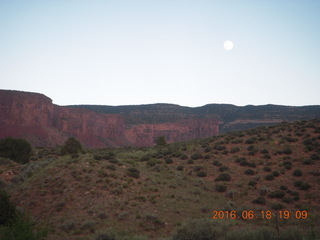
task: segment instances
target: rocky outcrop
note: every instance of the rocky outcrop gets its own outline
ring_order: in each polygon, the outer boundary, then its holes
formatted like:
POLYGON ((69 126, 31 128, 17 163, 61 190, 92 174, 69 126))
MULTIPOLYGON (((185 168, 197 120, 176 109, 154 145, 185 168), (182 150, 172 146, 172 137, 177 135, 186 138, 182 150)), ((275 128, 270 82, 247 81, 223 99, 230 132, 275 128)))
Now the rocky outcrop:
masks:
POLYGON ((0 90, 0 138, 9 137, 21 137, 26 139, 36 146, 52 146, 63 143, 68 137, 73 136, 80 140, 87 147, 112 147, 133 145, 134 146, 149 146, 154 145, 154 139, 159 136, 165 136, 168 142, 173 142, 205 137, 218 134, 219 128, 219 122, 212 119, 187 119, 174 122, 153 124, 125 124, 123 115, 117 114, 108 114, 98 113, 91 110, 81 108, 65 107, 53 104, 51 99, 42 94, 14 91, 0 90))
POLYGON ((16 91, 0 90, 0 138, 9 137, 21 137, 27 139, 35 146, 52 146, 63 143, 68 137, 73 136, 80 140, 87 147, 147 146, 154 146, 154 140, 160 136, 165 136, 167 143, 202 138, 227 132, 265 125, 270 125, 285 121, 307 120, 316 118, 320 118, 320 106, 309 106, 299 107, 272 105, 254 106, 250 105, 242 107, 226 104, 211 104, 195 108, 186 107, 170 104, 158 104, 127 106, 103 106, 93 105, 71 106, 60 106, 53 104, 51 99, 42 94, 16 91))
POLYGON ((207 137, 219 134, 219 122, 215 120, 209 119, 188 119, 175 122, 171 123, 153 124, 137 124, 127 125, 127 128, 125 132, 125 136, 128 141, 135 144, 137 146, 149 146, 153 144, 155 139, 160 136, 165 136, 166 141, 169 143, 182 141, 187 140, 207 137))

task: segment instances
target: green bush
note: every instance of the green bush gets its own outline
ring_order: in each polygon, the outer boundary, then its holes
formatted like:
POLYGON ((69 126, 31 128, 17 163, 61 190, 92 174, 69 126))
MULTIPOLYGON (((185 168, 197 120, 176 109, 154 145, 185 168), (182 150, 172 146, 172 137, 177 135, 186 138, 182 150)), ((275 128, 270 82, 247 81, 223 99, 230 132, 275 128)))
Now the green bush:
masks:
POLYGON ((36 228, 34 223, 29 216, 23 213, 17 212, 14 205, 10 201, 8 195, 4 191, 0 190, 0 240, 40 240, 45 239, 47 234, 46 230, 42 229, 36 228))
POLYGON ((205 171, 201 171, 197 173, 197 176, 200 177, 206 177, 207 175, 205 171))
POLYGON ((290 197, 285 197, 281 200, 284 202, 288 204, 293 202, 293 199, 290 197))
POLYGON ((212 163, 213 165, 219 167, 223 165, 217 160, 216 160, 212 161, 212 163))
POLYGON ((34 223, 28 215, 24 214, 18 214, 16 218, 8 225, 4 227, 0 227, 0 240, 42 240, 46 239, 47 233, 48 232, 44 229, 38 229, 36 228, 34 223))
POLYGON ((179 171, 183 171, 184 167, 185 166, 180 165, 175 169, 179 171))
POLYGON ((303 174, 301 170, 299 169, 295 170, 294 170, 292 174, 294 176, 302 176, 303 174))
POLYGON ((280 210, 284 208, 284 206, 280 203, 274 203, 271 205, 271 209, 276 210, 280 210))
POLYGON ((273 171, 272 174, 273 176, 278 177, 280 175, 278 171, 273 171))
POLYGON ((266 180, 270 181, 274 179, 274 175, 270 174, 265 176, 265 180, 266 180))
POLYGON ((190 158, 187 162, 187 164, 193 164, 195 162, 191 159, 190 158))
POLYGON ((191 159, 194 160, 202 159, 204 157, 199 153, 193 153, 195 154, 191 155, 191 159))
POLYGON ((285 193, 285 192, 279 190, 275 190, 277 191, 274 191, 268 194, 268 197, 271 198, 280 198, 280 199, 284 197, 285 193))
POLYGON ((230 151, 230 153, 235 153, 240 151, 240 148, 238 147, 233 147, 230 151))
POLYGON ((227 173, 223 173, 219 175, 215 180, 216 181, 230 181, 231 180, 231 176, 227 173))
POLYGON ((140 173, 138 169, 134 168, 128 168, 127 171, 127 175, 129 176, 137 179, 140 178, 140 173))
POLYGON ((0 157, 10 158, 12 160, 18 163, 22 163, 23 164, 29 162, 30 157, 32 149, 30 143, 23 139, 7 138, 0 140, 0 157))
POLYGON ((213 221, 212 221, 205 219, 199 219, 195 220, 192 220, 182 226, 178 229, 176 231, 173 235, 172 240, 213 240, 220 239, 221 234, 222 236, 222 232, 218 227, 217 229, 217 224, 213 221))
POLYGON ((244 174, 249 175, 254 175, 254 171, 252 169, 248 169, 244 171, 244 174))
POLYGON ((61 149, 61 154, 64 155, 71 155, 81 153, 85 152, 84 151, 80 142, 74 138, 72 137, 70 137, 64 144, 61 149))
POLYGON ((273 170, 269 167, 266 166, 262 169, 266 172, 271 172, 273 170))
POLYGON ((10 202, 9 197, 5 191, 0 190, 0 225, 7 225, 15 216, 15 206, 10 202))
POLYGON ((225 237, 224 240, 273 240, 278 239, 276 233, 274 229, 266 227, 259 227, 259 228, 252 230, 248 231, 248 230, 239 229, 235 229, 227 232, 225 237))
POLYGON ((203 166, 200 166, 198 165, 193 167, 193 171, 198 172, 203 169, 203 166))
POLYGON ((262 205, 266 204, 266 202, 265 198, 264 198, 260 196, 261 197, 258 197, 251 202, 257 204, 262 204, 262 205))
POLYGON ((225 192, 227 188, 228 187, 224 184, 216 184, 215 186, 215 190, 218 192, 225 192))
POLYGON ((288 190, 288 187, 283 185, 282 186, 281 184, 280 189, 284 191, 288 190))
POLYGON ((166 158, 168 159, 165 159, 166 164, 172 164, 173 162, 174 161, 170 158, 166 158))
POLYGON ((310 155, 310 159, 313 160, 320 160, 320 156, 318 154, 314 153, 310 155))
POLYGON ((292 150, 288 147, 284 148, 282 151, 282 153, 287 154, 291 154, 292 152, 292 150))
POLYGON ((223 172, 229 169, 227 166, 221 166, 219 169, 220 172, 223 172))
POLYGON ((254 186, 258 183, 256 181, 250 180, 248 183, 249 186, 254 186))
POLYGON ((157 146, 165 146, 167 144, 165 138, 165 136, 160 136, 156 138, 155 142, 157 146))

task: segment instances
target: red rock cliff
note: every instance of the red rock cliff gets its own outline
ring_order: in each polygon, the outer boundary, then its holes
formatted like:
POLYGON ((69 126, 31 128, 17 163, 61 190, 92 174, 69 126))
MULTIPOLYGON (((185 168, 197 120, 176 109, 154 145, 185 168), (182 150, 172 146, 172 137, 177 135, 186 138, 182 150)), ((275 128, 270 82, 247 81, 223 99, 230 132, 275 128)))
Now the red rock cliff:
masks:
POLYGON ((87 109, 75 108, 59 106, 53 104, 51 99, 41 94, 16 91, 0 90, 0 138, 9 137, 21 137, 26 139, 36 146, 53 146, 57 144, 62 144, 69 136, 73 136, 80 140, 87 147, 112 147, 128 145, 141 146, 149 146, 154 145, 154 139, 160 136, 165 136, 168 143, 171 142, 181 141, 210 136, 218 134, 218 122, 211 119, 188 119, 181 121, 171 123, 151 124, 143 124, 125 125, 123 117, 118 114, 107 114, 97 113, 87 109))

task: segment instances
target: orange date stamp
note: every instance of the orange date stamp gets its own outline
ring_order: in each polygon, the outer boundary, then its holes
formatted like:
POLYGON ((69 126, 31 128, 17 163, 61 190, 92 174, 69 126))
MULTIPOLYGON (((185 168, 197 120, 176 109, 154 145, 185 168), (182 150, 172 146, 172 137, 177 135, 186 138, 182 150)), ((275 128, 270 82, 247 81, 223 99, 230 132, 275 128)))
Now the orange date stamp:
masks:
POLYGON ((250 219, 248 220, 255 219, 271 219, 275 217, 281 219, 307 219, 308 217, 308 213, 306 210, 286 211, 288 210, 280 211, 269 211, 271 210, 265 211, 239 211, 241 212, 233 211, 218 211, 214 210, 216 211, 212 211, 212 219, 250 219))

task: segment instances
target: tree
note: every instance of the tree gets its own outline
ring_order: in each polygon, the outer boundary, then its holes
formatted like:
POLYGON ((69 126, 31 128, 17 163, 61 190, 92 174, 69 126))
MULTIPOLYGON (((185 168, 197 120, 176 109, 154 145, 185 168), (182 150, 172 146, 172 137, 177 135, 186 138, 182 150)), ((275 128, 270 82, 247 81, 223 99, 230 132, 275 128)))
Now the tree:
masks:
POLYGON ((62 155, 70 155, 79 153, 83 152, 83 149, 81 144, 78 140, 73 137, 70 137, 64 144, 62 147, 61 152, 62 155))
POLYGON ((158 146, 162 146, 166 145, 166 143, 165 136, 159 136, 156 140, 156 145, 158 146))
POLYGON ((9 158, 14 161, 24 164, 29 162, 30 157, 32 149, 32 148, 29 142, 23 139, 16 138, 7 138, 0 140, 0 156, 3 157, 9 158))

